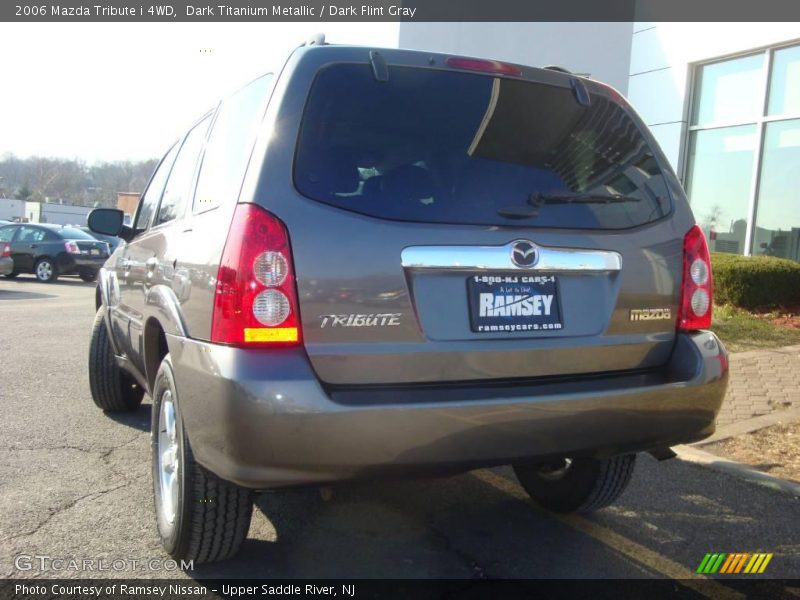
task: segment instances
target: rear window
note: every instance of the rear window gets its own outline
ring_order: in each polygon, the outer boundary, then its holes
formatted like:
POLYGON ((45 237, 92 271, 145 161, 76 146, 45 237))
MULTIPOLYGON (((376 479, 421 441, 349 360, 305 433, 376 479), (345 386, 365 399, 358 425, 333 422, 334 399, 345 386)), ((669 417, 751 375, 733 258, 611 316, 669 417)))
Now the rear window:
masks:
POLYGON ((319 71, 307 101, 299 137, 294 170, 295 187, 305 196, 334 206, 380 218, 417 222, 542 227, 617 229, 641 225, 661 218, 670 211, 669 196, 655 155, 625 110, 604 96, 592 95, 589 107, 579 104, 571 89, 475 74, 429 69, 390 67, 388 82, 376 81, 369 65, 337 64, 319 71))
POLYGON ((62 227, 61 229, 57 230, 61 237, 65 239, 76 240, 97 240, 94 236, 87 233, 79 229, 70 227, 62 227))

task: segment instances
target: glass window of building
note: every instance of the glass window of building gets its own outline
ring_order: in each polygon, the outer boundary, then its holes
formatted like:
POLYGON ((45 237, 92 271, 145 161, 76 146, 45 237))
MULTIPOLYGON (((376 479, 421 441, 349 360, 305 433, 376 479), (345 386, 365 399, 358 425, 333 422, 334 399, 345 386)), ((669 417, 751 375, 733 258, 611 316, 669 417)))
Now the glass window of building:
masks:
POLYGON ((800 170, 800 45, 769 49, 746 56, 698 66, 695 76, 687 154, 686 185, 695 218, 705 231, 712 251, 754 255, 772 255, 800 261, 800 189, 792 175, 800 170))

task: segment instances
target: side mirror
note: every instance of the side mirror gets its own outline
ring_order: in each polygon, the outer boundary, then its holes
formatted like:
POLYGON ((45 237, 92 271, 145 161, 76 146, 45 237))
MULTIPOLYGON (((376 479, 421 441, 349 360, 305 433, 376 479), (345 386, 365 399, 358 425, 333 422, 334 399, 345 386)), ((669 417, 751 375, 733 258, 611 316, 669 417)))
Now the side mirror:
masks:
POLYGON ((119 236, 123 229, 124 225, 124 212, 118 209, 99 208, 94 210, 88 215, 87 222, 89 229, 96 233, 114 236, 119 236))

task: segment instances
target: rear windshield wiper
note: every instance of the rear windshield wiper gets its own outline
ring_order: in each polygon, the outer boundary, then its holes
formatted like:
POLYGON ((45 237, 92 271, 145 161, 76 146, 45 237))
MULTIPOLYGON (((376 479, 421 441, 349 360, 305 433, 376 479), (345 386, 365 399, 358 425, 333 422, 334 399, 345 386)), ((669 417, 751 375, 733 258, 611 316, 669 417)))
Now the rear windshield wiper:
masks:
POLYGON ((580 193, 542 193, 538 192, 530 195, 528 199, 528 203, 535 207, 541 206, 547 204, 591 203, 608 203, 639 202, 640 198, 618 194, 580 193))
POLYGON ((523 219, 536 218, 539 214, 539 207, 548 204, 561 204, 580 203, 587 204, 591 203, 602 204, 633 202, 639 202, 640 198, 616 194, 576 193, 533 193, 528 198, 528 203, 533 209, 519 208, 501 208, 496 211, 499 216, 510 219, 523 219))
POLYGON ((505 218, 518 220, 523 219, 534 218, 539 215, 539 210, 535 208, 534 209, 516 208, 501 208, 496 211, 497 214, 505 218))

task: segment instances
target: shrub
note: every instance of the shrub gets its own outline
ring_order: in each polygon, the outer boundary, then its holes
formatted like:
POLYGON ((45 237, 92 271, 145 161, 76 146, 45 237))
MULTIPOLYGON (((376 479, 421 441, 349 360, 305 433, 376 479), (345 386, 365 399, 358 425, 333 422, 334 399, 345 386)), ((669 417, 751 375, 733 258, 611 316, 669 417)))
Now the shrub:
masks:
POLYGON ((734 254, 712 253, 712 265, 714 280, 714 300, 722 305, 726 303, 749 309, 777 306, 800 306, 800 263, 790 260, 766 256, 747 257, 734 254))

